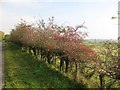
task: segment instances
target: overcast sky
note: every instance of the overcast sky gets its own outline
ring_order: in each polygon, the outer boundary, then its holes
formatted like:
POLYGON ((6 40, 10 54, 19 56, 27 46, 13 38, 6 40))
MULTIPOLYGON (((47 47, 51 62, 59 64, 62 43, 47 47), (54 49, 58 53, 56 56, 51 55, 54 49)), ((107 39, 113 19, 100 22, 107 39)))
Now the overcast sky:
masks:
POLYGON ((84 30, 87 31, 89 35, 89 37, 87 38, 94 39, 117 39, 118 35, 118 30, 117 19, 113 20, 110 18, 113 16, 117 16, 118 6, 118 1, 120 0, 65 0, 41 0, 0 0, 0 30, 4 31, 6 33, 10 33, 11 29, 15 28, 16 25, 20 22, 20 18, 24 19, 29 22, 35 22, 35 19, 41 19, 41 18, 47 21, 48 18, 52 16, 56 17, 55 18, 55 22, 60 25, 69 25, 73 26, 81 24, 85 21, 85 26, 87 26, 87 29, 84 30))

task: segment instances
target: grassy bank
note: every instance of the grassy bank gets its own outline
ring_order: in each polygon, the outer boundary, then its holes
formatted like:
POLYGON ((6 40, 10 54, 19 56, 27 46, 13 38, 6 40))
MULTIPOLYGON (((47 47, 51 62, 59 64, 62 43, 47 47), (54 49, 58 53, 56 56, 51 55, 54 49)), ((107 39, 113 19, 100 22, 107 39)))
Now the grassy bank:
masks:
POLYGON ((76 83, 72 81, 68 78, 64 76, 59 72, 54 70, 54 69, 49 68, 44 62, 40 61, 35 61, 33 56, 29 54, 24 51, 22 51, 20 47, 12 43, 5 43, 5 88, 82 88, 85 86, 76 83))

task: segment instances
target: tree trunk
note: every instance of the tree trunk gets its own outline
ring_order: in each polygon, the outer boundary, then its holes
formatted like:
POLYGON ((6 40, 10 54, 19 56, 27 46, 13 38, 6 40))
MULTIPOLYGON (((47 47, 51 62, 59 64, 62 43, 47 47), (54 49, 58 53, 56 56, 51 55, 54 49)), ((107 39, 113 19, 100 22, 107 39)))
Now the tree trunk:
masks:
POLYGON ((41 60, 43 60, 43 50, 44 49, 40 48, 40 52, 41 60))
POLYGON ((47 56, 47 60, 50 65, 50 54, 48 52, 47 56))
POLYGON ((74 75, 74 81, 78 80, 77 79, 77 70, 78 66, 76 62, 75 64, 76 68, 74 75))
POLYGON ((36 50, 37 49, 33 48, 32 47, 34 55, 36 56, 37 54, 36 55, 36 50))
POLYGON ((55 66, 56 64, 56 55, 54 58, 55 66))
POLYGON ((43 53, 42 52, 40 53, 41 59, 42 61, 43 59, 43 53))
POLYGON ((99 77, 100 82, 100 86, 101 90, 104 90, 104 75, 100 74, 99 77))
POLYGON ((63 71, 64 67, 63 64, 64 66, 64 62, 62 58, 60 60, 60 71, 63 71))
POLYGON ((68 72, 68 68, 69 62, 70 61, 66 60, 66 68, 65 72, 67 73, 68 72))
POLYGON ((70 63, 70 73, 72 70, 73 65, 71 61, 70 63))

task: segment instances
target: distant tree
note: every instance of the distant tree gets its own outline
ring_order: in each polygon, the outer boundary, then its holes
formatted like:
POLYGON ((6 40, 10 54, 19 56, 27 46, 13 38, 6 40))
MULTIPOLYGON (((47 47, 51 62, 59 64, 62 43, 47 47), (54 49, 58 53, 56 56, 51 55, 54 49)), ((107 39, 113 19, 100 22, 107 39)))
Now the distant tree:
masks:
POLYGON ((4 32, 2 31, 0 31, 0 40, 1 42, 4 38, 4 32))
POLYGON ((10 42, 11 41, 10 37, 11 35, 10 34, 6 34, 4 38, 6 42, 10 42))

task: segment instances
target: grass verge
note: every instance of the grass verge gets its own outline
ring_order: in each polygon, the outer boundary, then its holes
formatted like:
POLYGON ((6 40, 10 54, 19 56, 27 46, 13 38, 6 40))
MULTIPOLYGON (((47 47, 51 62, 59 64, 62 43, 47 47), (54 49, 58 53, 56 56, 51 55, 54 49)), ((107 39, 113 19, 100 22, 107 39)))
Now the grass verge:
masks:
POLYGON ((35 61, 33 56, 28 53, 27 54, 24 50, 23 52, 20 47, 12 43, 5 43, 5 88, 84 88, 85 86, 81 84, 76 83, 61 74, 59 73, 61 72, 55 71, 55 70, 48 67, 44 62, 40 61, 35 61))

